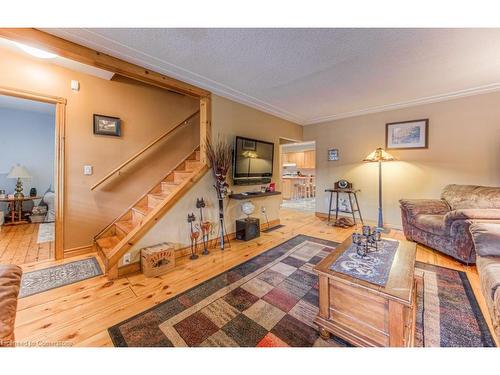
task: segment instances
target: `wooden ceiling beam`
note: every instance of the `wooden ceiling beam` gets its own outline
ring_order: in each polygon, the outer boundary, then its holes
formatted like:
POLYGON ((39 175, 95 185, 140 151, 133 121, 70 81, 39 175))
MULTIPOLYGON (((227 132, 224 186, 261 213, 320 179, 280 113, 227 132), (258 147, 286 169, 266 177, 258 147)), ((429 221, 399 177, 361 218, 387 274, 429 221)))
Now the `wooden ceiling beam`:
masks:
POLYGON ((0 28, 0 37, 25 44, 51 52, 63 57, 96 67, 140 81, 149 84, 177 92, 186 95, 197 98, 201 98, 210 95, 210 92, 195 86, 125 61, 47 33, 33 28, 0 28))

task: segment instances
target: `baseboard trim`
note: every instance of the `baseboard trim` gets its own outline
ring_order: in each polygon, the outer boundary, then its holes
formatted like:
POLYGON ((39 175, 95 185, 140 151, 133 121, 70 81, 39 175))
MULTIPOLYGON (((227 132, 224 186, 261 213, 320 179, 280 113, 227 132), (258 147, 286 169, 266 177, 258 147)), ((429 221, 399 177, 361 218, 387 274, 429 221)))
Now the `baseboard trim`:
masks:
POLYGON ((85 245, 87 246, 83 246, 67 249, 65 249, 63 253, 64 254, 64 258, 68 258, 83 255, 90 253, 95 252, 94 246, 92 245, 85 245))
MULTIPOLYGON (((191 254, 191 250, 189 246, 177 249, 176 250, 176 254, 175 252, 176 259, 181 257, 186 256, 191 254)), ((212 248, 217 246, 220 240, 220 236, 210 240, 209 243, 208 248, 212 248)), ((269 227, 272 227, 280 224, 280 219, 277 219, 269 221, 269 227)), ((227 234, 230 240, 230 241, 236 239, 236 234, 235 232, 227 234)), ((260 225, 261 231, 268 228, 267 222, 265 223, 261 223, 260 225)))
MULTIPOLYGON (((141 267, 140 262, 136 262, 118 268, 118 277, 121 277, 135 273, 141 272, 141 267)), ((191 254, 191 250, 189 246, 175 249, 175 258, 178 259, 187 256, 191 254)), ((220 237, 210 239, 209 244, 209 248, 213 248, 217 246, 220 240, 220 237)), ((269 221, 269 226, 271 228, 280 224, 280 218, 275 220, 269 221)), ((229 240, 231 241, 236 239, 236 233, 234 232, 228 234, 229 240)), ((267 222, 260 225, 261 230, 268 228, 267 222)), ((198 251, 200 251, 200 243, 198 246, 198 251)))
POLYGON ((135 273, 137 273, 141 271, 141 266, 140 262, 136 262, 118 268, 118 277, 121 277, 135 273))
MULTIPOLYGON (((402 230, 402 226, 401 225, 387 224, 388 223, 384 224, 384 227, 391 229, 398 230, 402 230)), ((326 219, 328 218, 328 214, 327 213, 319 212, 315 212, 315 216, 322 219, 326 219)), ((370 220, 364 219, 364 223, 372 226, 376 226, 377 222, 374 220, 370 220)), ((352 218, 352 216, 343 215, 339 214, 339 217, 344 217, 353 219, 352 218)), ((334 220, 335 216, 334 213, 331 217, 332 223, 334 220)), ((360 222, 359 218, 356 218, 357 222, 361 223, 360 222)))

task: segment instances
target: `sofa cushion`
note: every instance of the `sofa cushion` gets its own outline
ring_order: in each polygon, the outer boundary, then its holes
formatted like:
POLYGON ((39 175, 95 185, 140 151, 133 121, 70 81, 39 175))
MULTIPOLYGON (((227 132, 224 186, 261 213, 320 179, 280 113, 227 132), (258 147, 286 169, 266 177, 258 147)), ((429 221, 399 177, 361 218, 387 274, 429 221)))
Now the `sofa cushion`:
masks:
POLYGON ((18 266, 12 265, 0 265, 0 346, 13 346, 14 334, 14 326, 17 308, 17 300, 20 286, 22 271, 18 266))
POLYGON ((445 224, 444 215, 438 215, 422 214, 416 216, 414 220, 414 225, 421 230, 438 235, 445 235, 445 224))
POLYGON ((452 210, 475 208, 477 209, 492 208, 500 208, 500 187, 493 187, 470 185, 457 185, 453 184, 451 185, 447 185, 443 190, 441 198, 447 201, 452 210))
POLYGON ((496 293, 500 286, 500 258, 496 257, 486 257, 478 256, 476 260, 476 264, 480 278, 481 285, 485 298, 489 298, 490 302, 494 300, 495 296, 495 291, 496 293))
POLYGON ((477 268, 479 274, 481 289, 486 301, 490 314, 495 332, 500 340, 500 258, 496 257, 486 257, 476 256, 477 268))
POLYGON ((500 257, 500 223, 474 223, 470 225, 470 230, 472 237, 476 253, 481 256, 496 256, 500 257))

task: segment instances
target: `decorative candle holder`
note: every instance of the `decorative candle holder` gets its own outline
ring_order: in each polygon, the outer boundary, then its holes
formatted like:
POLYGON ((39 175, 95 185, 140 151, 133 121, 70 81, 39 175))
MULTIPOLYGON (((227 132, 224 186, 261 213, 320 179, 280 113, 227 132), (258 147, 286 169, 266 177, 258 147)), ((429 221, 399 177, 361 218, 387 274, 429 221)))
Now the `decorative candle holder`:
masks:
POLYGON ((363 258, 368 254, 379 250, 378 245, 381 240, 381 229, 364 225, 362 228, 362 233, 352 233, 352 242, 356 247, 356 251, 359 256, 363 258))

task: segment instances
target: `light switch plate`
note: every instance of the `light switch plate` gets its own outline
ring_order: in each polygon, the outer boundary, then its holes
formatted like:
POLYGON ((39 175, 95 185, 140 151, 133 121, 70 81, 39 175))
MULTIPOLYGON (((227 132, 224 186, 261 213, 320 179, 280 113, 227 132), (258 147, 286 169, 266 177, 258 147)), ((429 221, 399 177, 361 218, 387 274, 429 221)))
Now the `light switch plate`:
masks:
POLYGON ((75 80, 71 80, 71 87, 72 91, 79 91, 80 89, 80 85, 79 81, 75 80))
POLYGON ((93 173, 93 167, 90 165, 85 165, 84 168, 84 175, 92 175, 93 173))
POLYGON ((130 264, 131 262, 131 255, 130 253, 126 253, 123 257, 123 263, 126 264, 130 264))

